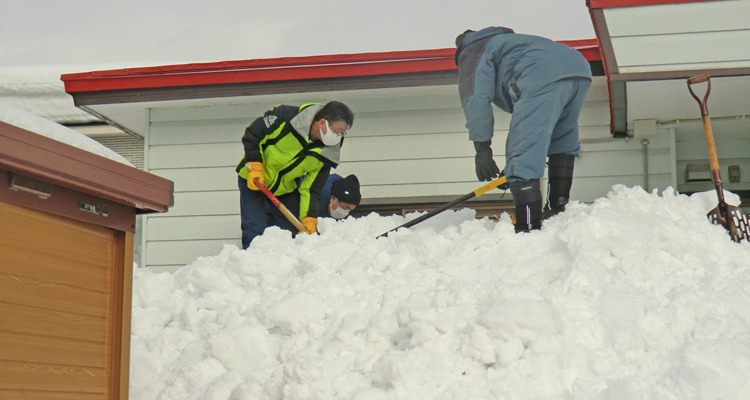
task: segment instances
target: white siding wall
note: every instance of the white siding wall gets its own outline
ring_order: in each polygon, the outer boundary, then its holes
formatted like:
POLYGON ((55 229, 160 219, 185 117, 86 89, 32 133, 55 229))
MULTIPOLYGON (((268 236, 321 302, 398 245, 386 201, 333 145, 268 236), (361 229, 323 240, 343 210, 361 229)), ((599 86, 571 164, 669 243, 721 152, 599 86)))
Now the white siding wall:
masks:
MULTIPOLYGON (((750 190, 750 132, 745 121, 739 120, 713 121, 712 126, 717 154, 719 158, 720 171, 724 189, 731 191, 744 190, 750 190), (728 170, 730 166, 739 166, 741 174, 741 182, 730 182, 728 170)), ((688 164, 698 164, 709 165, 709 158, 704 131, 701 123, 697 122, 675 124, 676 138, 677 172, 678 189, 682 192, 689 192, 714 190, 713 182, 691 183, 686 183, 686 169, 688 164)))
MULTIPOLYGON (((158 269, 173 269, 201 257, 217 254, 224 244, 240 245, 239 197, 234 167, 244 153, 240 140, 245 128, 252 120, 277 103, 151 110, 147 157, 147 167, 150 172, 175 181, 175 206, 166 214, 147 216, 146 229, 146 265, 158 269)), ((454 196, 466 194, 479 186, 474 173, 474 152, 466 129, 455 86, 446 86, 427 93, 414 94, 402 89, 387 95, 372 96, 366 91, 341 92, 338 97, 355 111, 355 123, 342 151, 342 164, 334 172, 343 175, 354 173, 361 179, 363 198, 376 198, 449 195, 454 196)), ((607 193, 613 184, 643 185, 643 147, 634 141, 609 140, 609 108, 606 83, 603 78, 596 78, 587 98, 580 120, 582 142, 582 156, 577 162, 573 198, 589 202, 607 193)), ((650 185, 661 189, 674 184, 674 135, 668 130, 652 141, 649 150, 650 185)), ((498 110, 495 115, 497 128, 493 145, 498 165, 504 165, 504 146, 510 116, 498 110)), ((297 104, 310 100, 303 97, 297 104)))
MULTIPOLYGON (((708 153, 699 105, 690 94, 685 79, 627 82, 628 108, 628 127, 632 130, 634 119, 655 119, 658 124, 675 129, 676 149, 677 189, 682 192, 706 191, 714 188, 712 183, 685 183, 686 165, 691 164, 709 164, 708 153)), ((711 78, 711 92, 707 102, 724 186, 728 190, 750 190, 750 117, 750 95, 750 78, 744 76, 711 78), (733 165, 739 166, 741 171, 741 183, 729 183, 728 168, 733 165)), ((707 89, 707 84, 697 84, 694 90, 702 99, 707 89)))
POLYGON ((620 73, 695 69, 704 68, 729 68, 750 66, 750 13, 750 0, 733 0, 678 4, 652 5, 641 7, 629 7, 609 8, 604 11, 620 73))

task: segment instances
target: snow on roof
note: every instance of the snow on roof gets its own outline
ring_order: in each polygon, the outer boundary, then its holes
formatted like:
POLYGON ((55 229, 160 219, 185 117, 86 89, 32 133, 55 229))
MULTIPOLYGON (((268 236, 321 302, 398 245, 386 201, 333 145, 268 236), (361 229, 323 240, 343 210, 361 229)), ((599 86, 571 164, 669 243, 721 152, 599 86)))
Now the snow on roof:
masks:
POLYGON ((96 141, 76 131, 22 109, 0 103, 0 121, 4 122, 67 144, 127 165, 133 165, 125 158, 96 141))
POLYGON ((65 86, 59 77, 63 73, 78 70, 82 67, 72 66, 27 66, 23 67, 6 67, 0 68, 0 102, 29 112, 60 124, 77 124, 101 121, 95 117, 76 107, 71 96, 65 92, 65 86))

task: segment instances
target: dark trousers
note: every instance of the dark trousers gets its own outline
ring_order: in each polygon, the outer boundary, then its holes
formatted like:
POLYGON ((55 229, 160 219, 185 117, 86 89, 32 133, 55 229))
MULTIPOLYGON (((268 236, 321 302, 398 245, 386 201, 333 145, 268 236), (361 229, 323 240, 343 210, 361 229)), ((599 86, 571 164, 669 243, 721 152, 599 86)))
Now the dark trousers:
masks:
MULTIPOLYGON (((262 234, 266 227, 266 212, 270 213, 273 225, 292 232, 293 234, 297 232, 297 229, 284 215, 261 191, 256 191, 250 190, 247 186, 247 180, 238 176, 238 188, 240 192, 240 204, 241 220, 242 242, 243 249, 247 249, 254 238, 262 234)), ((283 195, 277 197, 289 210, 295 217, 298 217, 299 209, 299 193, 295 190, 294 192, 283 195)))

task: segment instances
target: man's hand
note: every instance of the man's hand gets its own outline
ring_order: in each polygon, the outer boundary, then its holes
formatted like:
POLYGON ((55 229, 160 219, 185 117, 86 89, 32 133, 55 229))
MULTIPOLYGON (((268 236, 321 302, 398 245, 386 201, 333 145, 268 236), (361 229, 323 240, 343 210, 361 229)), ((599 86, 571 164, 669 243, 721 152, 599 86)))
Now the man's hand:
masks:
POLYGON ((247 185, 250 190, 256 191, 261 190, 255 185, 254 180, 257 178, 261 184, 264 184, 263 169, 263 164, 260 162, 249 162, 245 164, 248 169, 247 185))
POLYGON ((500 171, 493 158, 493 155, 491 147, 491 141, 484 142, 474 142, 474 146, 476 151, 475 160, 476 174, 479 181, 490 181, 499 176, 500 171))
POLYGON ((310 217, 306 217, 301 220, 302 225, 306 228, 307 232, 304 232, 305 233, 312 234, 317 232, 317 218, 310 217))

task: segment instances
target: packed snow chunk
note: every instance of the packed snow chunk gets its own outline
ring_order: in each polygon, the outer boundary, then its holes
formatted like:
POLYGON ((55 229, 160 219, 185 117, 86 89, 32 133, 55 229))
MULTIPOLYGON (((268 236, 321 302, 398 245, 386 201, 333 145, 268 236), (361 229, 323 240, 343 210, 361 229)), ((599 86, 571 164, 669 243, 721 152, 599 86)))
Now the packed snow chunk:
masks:
POLYGON ((750 399, 750 243, 734 243, 724 229, 709 223, 705 213, 715 206, 716 192, 699 193, 689 197, 668 189, 661 194, 618 185, 591 205, 572 201, 564 212, 546 221, 540 231, 516 235, 508 214, 476 220, 473 210, 446 211, 412 227, 378 236, 422 214, 382 217, 375 214, 342 220, 320 219, 318 235, 296 235, 273 228, 255 240, 247 251, 228 245, 215 257, 202 257, 171 275, 137 268, 134 277, 130 399, 276 399, 346 399, 369 400, 427 399, 750 399))

